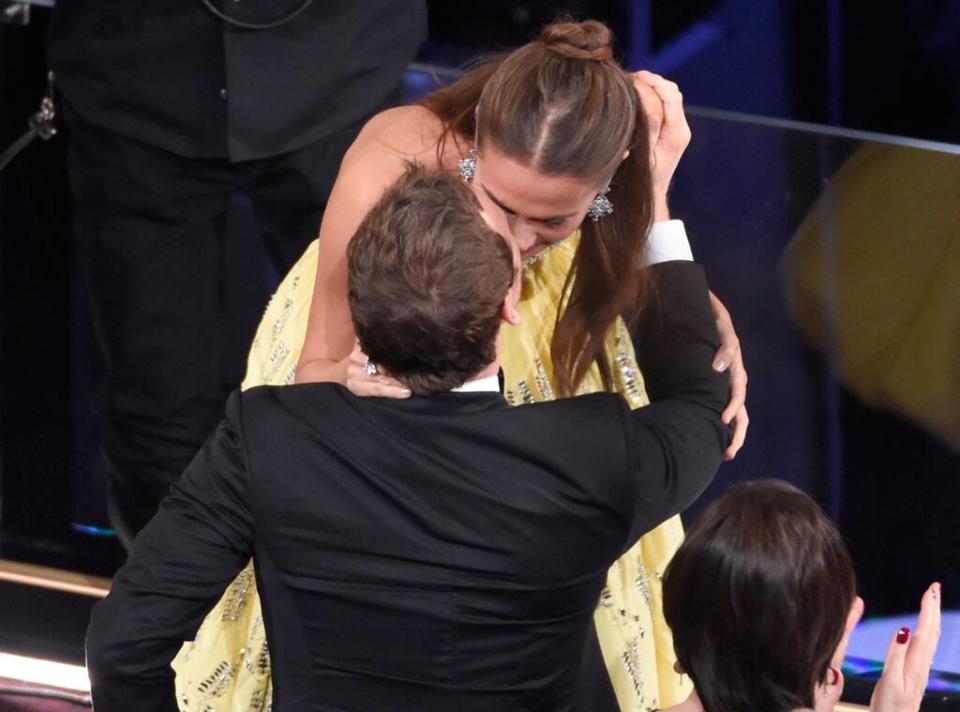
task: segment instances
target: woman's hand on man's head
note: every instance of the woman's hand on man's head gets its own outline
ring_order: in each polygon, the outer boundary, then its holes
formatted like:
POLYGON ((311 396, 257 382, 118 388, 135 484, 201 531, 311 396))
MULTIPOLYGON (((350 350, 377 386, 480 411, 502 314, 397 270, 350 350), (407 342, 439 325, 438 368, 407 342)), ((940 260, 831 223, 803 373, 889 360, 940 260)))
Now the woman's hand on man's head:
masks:
POLYGON ((345 385, 354 395, 365 397, 372 396, 394 398, 407 398, 411 396, 411 391, 397 380, 378 369, 374 370, 369 360, 357 343, 348 358, 345 385))

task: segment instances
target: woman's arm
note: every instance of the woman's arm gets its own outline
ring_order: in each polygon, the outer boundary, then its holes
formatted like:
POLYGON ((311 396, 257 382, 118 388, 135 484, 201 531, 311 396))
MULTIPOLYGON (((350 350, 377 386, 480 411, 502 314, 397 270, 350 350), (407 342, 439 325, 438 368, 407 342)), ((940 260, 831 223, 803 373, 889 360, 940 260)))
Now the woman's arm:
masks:
POLYGON ((710 292, 710 303, 717 325, 721 346, 715 357, 713 366, 719 372, 728 372, 731 389, 731 396, 722 416, 722 421, 727 425, 733 424, 733 431, 731 441, 724 456, 725 461, 733 459, 744 443, 749 422, 749 417, 745 403, 748 378, 743 359, 740 343, 730 316, 726 308, 713 292, 710 292))
MULTIPOLYGON (((670 219, 667 196, 672 179, 680 159, 691 139, 691 133, 683 108, 683 97, 677 84, 649 71, 640 71, 633 74, 634 83, 647 119, 648 137, 651 153, 652 186, 654 197, 654 223, 670 219)), ((747 376, 737 335, 728 311, 711 291, 710 298, 720 337, 720 348, 715 355, 714 368, 719 372, 728 372, 731 388, 731 397, 722 417, 724 424, 733 425, 733 436, 724 456, 728 460, 733 459, 745 441, 749 418, 745 404, 747 376)))
POLYGON ((436 163, 430 136, 431 124, 437 122, 422 107, 401 107, 380 113, 366 125, 345 156, 325 210, 319 234, 316 277, 304 344, 297 366, 296 382, 326 381, 349 385, 351 377, 360 379, 360 395, 409 395, 393 380, 385 377, 367 378, 356 358, 350 359, 355 346, 355 337, 347 300, 346 246, 367 213, 387 188, 402 175, 406 161, 416 160, 428 165, 436 163))

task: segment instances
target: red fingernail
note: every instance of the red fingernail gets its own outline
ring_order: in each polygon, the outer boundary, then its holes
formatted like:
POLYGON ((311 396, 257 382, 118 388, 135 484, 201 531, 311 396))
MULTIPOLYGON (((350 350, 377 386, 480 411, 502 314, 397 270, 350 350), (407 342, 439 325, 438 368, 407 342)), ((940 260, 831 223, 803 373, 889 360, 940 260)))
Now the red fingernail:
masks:
POLYGON ((897 644, 905 644, 909 639, 910 631, 908 627, 901 627, 897 632, 896 639, 897 644))

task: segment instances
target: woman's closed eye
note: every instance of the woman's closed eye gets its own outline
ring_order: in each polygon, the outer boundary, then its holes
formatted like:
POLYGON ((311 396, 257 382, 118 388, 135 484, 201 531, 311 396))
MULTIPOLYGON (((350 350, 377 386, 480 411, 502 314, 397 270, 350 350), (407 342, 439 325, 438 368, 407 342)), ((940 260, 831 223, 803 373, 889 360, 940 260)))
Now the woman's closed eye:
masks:
MULTIPOLYGON (((564 226, 567 222, 567 218, 561 217, 555 218, 547 218, 543 219, 537 218, 528 218, 529 222, 540 224, 548 229, 555 230, 564 226)), ((519 216, 508 209, 502 208, 505 215, 509 218, 515 218, 519 216)))
POLYGON ((530 222, 539 224, 550 230, 558 230, 564 227, 573 214, 567 215, 558 215, 550 217, 542 217, 522 216, 514 209, 508 206, 491 192, 486 186, 481 184, 483 192, 488 199, 501 210, 506 218, 511 221, 517 218, 522 218, 530 222))

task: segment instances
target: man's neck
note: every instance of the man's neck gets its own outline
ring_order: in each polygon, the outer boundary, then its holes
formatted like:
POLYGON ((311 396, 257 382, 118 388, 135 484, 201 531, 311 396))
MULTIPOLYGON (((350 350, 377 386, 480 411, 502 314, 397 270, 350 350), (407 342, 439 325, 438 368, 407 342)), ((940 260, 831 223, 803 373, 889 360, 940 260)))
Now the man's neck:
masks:
POLYGON ((469 382, 498 375, 501 366, 499 358, 495 358, 491 363, 479 372, 466 381, 469 382))
POLYGON ((474 375, 467 379, 466 383, 498 375, 501 368, 502 332, 498 331, 495 342, 495 355, 493 360, 485 367, 474 375))
POLYGON ((497 333, 494 346, 495 352, 494 359, 489 364, 476 374, 467 380, 468 382, 497 375, 501 368, 502 336, 502 327, 497 333))
POLYGON ((502 384, 499 378, 499 364, 492 364, 487 367, 466 381, 460 386, 452 390, 456 392, 485 392, 502 393, 502 384))

